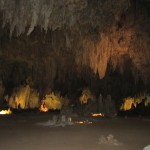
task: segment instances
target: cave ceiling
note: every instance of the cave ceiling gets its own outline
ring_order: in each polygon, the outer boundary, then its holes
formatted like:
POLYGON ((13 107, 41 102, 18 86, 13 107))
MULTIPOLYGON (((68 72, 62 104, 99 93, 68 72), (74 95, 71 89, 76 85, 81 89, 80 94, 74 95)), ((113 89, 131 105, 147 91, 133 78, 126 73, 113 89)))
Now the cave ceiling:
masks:
POLYGON ((142 79, 146 85, 150 83, 150 4, 150 0, 118 0, 64 0, 18 0, 0 0, 0 77, 4 84, 9 83, 13 79, 13 85, 17 86, 25 80, 36 86, 40 85, 46 87, 52 87, 53 83, 56 78, 62 81, 69 75, 72 76, 81 74, 86 78, 86 68, 90 69, 94 74, 98 74, 100 79, 103 79, 106 75, 109 63, 113 71, 118 70, 122 75, 128 70, 130 70, 135 80, 142 79))

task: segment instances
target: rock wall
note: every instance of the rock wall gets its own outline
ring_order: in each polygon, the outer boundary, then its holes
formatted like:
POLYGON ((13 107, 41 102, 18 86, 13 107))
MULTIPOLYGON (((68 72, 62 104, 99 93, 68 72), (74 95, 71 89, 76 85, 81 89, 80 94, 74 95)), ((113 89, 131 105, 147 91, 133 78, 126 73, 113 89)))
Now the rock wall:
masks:
POLYGON ((54 89, 61 90, 65 93, 79 88, 83 86, 90 86, 93 90, 109 92, 114 87, 122 87, 122 92, 125 88, 128 94, 127 86, 131 84, 135 84, 142 81, 148 86, 150 82, 149 75, 150 77, 150 43, 150 35, 149 4, 150 4, 148 0, 139 0, 135 1, 123 0, 116 2, 116 0, 107 0, 103 1, 93 0, 65 0, 61 1, 57 0, 30 0, 26 2, 23 0, 18 1, 16 0, 0 0, 0 78, 5 88, 5 93, 9 93, 15 87, 17 87, 23 84, 27 84, 36 89, 41 93, 44 94, 54 89), (115 75, 119 73, 119 77, 116 76, 115 81, 113 75, 115 75), (112 87, 109 89, 109 85, 112 87))

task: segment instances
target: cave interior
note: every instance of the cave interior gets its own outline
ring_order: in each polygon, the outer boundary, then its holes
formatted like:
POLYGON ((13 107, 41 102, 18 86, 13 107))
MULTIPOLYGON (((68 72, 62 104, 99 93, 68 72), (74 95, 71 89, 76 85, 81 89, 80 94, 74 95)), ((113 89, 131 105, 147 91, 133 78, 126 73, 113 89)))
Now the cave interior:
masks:
POLYGON ((149 111, 150 103, 150 0, 121 0, 116 2, 115 0, 49 0, 31 0, 27 1, 21 0, 0 0, 0 108, 9 107, 13 109, 30 109, 39 108, 41 103, 50 109, 58 110, 64 107, 70 106, 78 107, 80 104, 87 108, 83 111, 98 112, 102 112, 108 115, 118 112, 122 109, 128 110, 135 106, 141 105, 145 105, 144 109, 149 111), (110 107, 108 111, 105 107, 105 110, 103 105, 110 107), (55 100, 53 104, 50 102, 53 98, 55 100), (125 102, 127 102, 129 106, 125 106, 125 102))

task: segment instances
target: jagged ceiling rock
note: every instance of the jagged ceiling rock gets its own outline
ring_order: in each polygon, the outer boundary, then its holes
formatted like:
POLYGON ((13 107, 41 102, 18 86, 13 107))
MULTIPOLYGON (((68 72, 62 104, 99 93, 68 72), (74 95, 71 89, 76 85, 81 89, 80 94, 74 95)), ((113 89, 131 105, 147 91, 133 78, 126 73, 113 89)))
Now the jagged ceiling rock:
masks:
POLYGON ((25 32, 27 27, 27 35, 30 35, 34 29, 37 25, 41 26, 41 29, 43 29, 47 31, 49 27, 50 29, 54 30, 58 28, 63 28, 64 24, 65 26, 74 28, 76 26, 84 24, 89 24, 93 26, 104 26, 111 23, 113 20, 114 15, 115 15, 121 11, 121 12, 128 8, 130 2, 126 0, 122 0, 116 3, 116 1, 114 0, 105 0, 100 1, 94 0, 93 1, 87 0, 61 0, 63 1, 55 0, 31 0, 27 1, 21 0, 20 1, 14 0, 8 1, 10 0, 0 0, 0 9, 2 12, 3 27, 4 27, 8 24, 10 28, 10 35, 11 37, 13 33, 15 30, 17 36, 25 32))

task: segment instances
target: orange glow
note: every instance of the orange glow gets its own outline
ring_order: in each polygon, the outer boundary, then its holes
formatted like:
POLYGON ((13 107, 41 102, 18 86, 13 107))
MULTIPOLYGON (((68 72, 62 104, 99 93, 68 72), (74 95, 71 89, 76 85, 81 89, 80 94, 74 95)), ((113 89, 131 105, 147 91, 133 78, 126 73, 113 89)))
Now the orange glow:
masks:
POLYGON ((48 108, 47 107, 43 107, 43 105, 41 105, 40 110, 40 111, 45 112, 49 111, 48 110, 48 108))
POLYGON ((92 113, 93 118, 94 117, 99 117, 97 116, 103 117, 105 115, 101 113, 92 113))
POLYGON ((124 99, 124 103, 122 105, 120 109, 125 111, 128 110, 132 109, 132 106, 136 107, 136 103, 134 98, 130 97, 124 99))
POLYGON ((47 112, 48 110, 48 109, 45 104, 45 101, 43 100, 41 101, 41 105, 39 109, 39 110, 43 112, 47 112))
POLYGON ((10 107, 8 110, 4 110, 0 111, 0 115, 8 115, 12 114, 12 110, 11 112, 10 107))
POLYGON ((79 124, 84 124, 84 122, 82 121, 80 121, 75 123, 79 124))
POLYGON ((92 124, 92 122, 86 121, 81 121, 77 122, 74 123, 78 124, 92 124))

